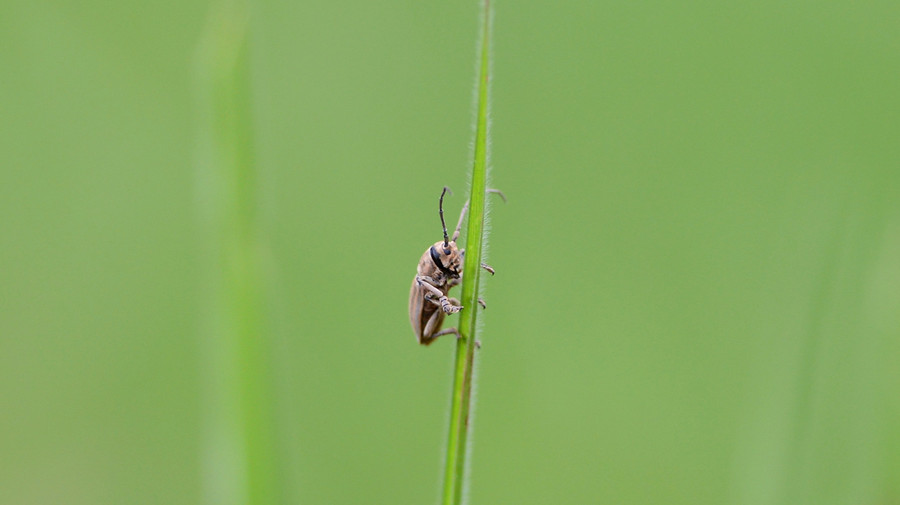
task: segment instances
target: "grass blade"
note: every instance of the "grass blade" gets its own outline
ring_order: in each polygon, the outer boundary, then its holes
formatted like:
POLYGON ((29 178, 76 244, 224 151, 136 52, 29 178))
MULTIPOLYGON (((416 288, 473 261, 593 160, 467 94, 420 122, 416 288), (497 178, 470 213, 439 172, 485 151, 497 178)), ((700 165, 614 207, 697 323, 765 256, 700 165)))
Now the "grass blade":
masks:
POLYGON ((490 0, 483 0, 482 27, 479 54, 479 74, 477 84, 477 120, 474 156, 470 192, 470 202, 466 240, 466 258, 463 277, 461 303, 465 308, 460 312, 459 329, 461 337, 457 342, 449 431, 442 503, 446 505, 459 505, 466 490, 467 444, 469 427, 478 306, 477 301, 479 289, 483 246, 485 240, 484 225, 486 185, 488 162, 488 120, 491 23, 490 0))
POLYGON ((231 505, 271 505, 279 502, 271 397, 268 357, 263 320, 264 287, 260 252, 262 241, 258 217, 257 178, 253 152, 249 50, 249 4, 240 0, 222 0, 213 3, 197 56, 199 123, 198 195, 203 236, 205 323, 202 353, 204 360, 204 419, 203 470, 204 502, 231 505))

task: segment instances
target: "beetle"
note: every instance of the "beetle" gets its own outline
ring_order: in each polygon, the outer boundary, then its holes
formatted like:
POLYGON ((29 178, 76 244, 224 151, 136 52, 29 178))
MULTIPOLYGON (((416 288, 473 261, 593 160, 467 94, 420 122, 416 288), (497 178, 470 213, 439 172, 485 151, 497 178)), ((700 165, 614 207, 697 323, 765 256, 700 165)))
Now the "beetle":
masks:
MULTIPOLYGON (((419 343, 426 346, 442 335, 455 334, 459 337, 457 328, 441 329, 446 315, 455 313, 463 309, 458 299, 447 296, 450 289, 461 283, 464 262, 465 250, 458 248, 456 242, 459 237, 462 223, 468 208, 469 201, 463 206, 456 229, 451 238, 448 234, 443 214, 443 197, 450 191, 448 187, 444 187, 439 200, 439 213, 443 230, 443 240, 436 242, 424 252, 419 261, 416 275, 413 280, 410 292, 409 307, 410 322, 419 343)), ((493 275, 495 270, 482 262, 481 267, 493 275)), ((488 189, 487 192, 498 193, 505 202, 505 195, 498 190, 488 189)), ((478 303, 484 308, 485 302, 479 298, 478 303)))

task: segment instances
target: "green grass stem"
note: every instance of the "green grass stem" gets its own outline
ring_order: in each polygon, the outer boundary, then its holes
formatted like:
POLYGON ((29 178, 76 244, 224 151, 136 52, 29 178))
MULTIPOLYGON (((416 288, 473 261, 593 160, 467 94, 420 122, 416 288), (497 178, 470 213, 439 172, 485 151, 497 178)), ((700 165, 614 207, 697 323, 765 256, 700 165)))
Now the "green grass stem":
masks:
POLYGON ((257 177, 253 150, 249 50, 249 4, 239 0, 222 0, 212 5, 197 57, 199 120, 198 193, 203 239, 205 277, 206 325, 201 351, 204 358, 204 431, 206 438, 203 445, 204 502, 231 505, 271 505, 279 502, 271 397, 272 393, 263 315, 265 289, 260 254, 262 240, 257 209, 257 177))
POLYGON ((443 505, 458 505, 462 502, 466 487, 467 443, 470 424, 471 400, 478 307, 477 302, 485 237, 484 228, 486 187, 488 162, 488 124, 491 23, 490 0, 484 0, 479 55, 479 74, 477 82, 477 118, 476 135, 470 192, 470 202, 466 240, 466 258, 463 277, 461 303, 465 308, 460 312, 459 329, 461 337, 457 342, 447 450, 442 501, 443 505))

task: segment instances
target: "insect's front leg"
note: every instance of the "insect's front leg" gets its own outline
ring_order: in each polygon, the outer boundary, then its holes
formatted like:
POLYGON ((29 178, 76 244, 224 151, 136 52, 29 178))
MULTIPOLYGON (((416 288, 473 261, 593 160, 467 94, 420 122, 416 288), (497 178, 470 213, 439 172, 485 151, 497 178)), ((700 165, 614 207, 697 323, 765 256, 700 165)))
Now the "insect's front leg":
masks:
MULTIPOLYGON (((461 278, 452 279, 448 282, 448 286, 453 287, 461 283, 461 278)), ((493 275, 494 273, 494 269, 488 265, 482 262, 481 267, 483 268, 493 275)), ((478 302, 482 307, 486 309, 486 304, 482 298, 478 298, 478 302)), ((464 249, 460 251, 464 257, 465 251, 464 249)))
POLYGON ((437 297, 443 311, 448 314, 456 313, 464 307, 461 306, 451 304, 447 296, 439 289, 432 284, 433 280, 425 276, 416 276, 416 282, 430 292, 437 297))
MULTIPOLYGON (((461 303, 458 299, 454 298, 448 298, 448 300, 452 305, 461 307, 461 303)), ((439 301, 432 298, 426 298, 426 301, 430 302, 435 305, 440 306, 442 305, 439 301)), ((484 309, 486 309, 486 303, 482 298, 478 298, 477 303, 484 309)))
MULTIPOLYGON (((453 297, 449 297, 448 302, 452 305, 456 307, 462 308, 461 303, 458 299, 453 297)), ((442 305, 440 301, 433 298, 430 298, 426 296, 425 300, 433 304, 434 305, 442 307, 442 305)))
MULTIPOLYGON (((492 275, 496 274, 494 268, 489 265, 485 263, 481 263, 481 268, 485 269, 487 271, 492 275)), ((461 249, 460 252, 461 256, 465 257, 465 249, 461 249)))

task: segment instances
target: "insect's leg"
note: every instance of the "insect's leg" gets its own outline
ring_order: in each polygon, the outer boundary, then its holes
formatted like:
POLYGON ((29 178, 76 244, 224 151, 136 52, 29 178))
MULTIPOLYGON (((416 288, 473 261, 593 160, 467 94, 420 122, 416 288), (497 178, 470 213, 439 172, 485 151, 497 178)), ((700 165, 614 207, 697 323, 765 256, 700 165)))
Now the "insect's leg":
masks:
MULTIPOLYGON (((481 263, 481 267, 493 275, 495 274, 495 271, 493 267, 484 263, 481 263)), ((463 257, 463 261, 465 257, 465 249, 461 249, 459 254, 463 257)))
POLYGON ((431 316, 423 329, 421 338, 420 339, 420 344, 428 346, 431 342, 443 333, 439 332, 436 334, 433 333, 439 323, 441 314, 443 314, 439 311, 435 311, 431 316))
MULTIPOLYGON (((481 298, 478 298, 477 301, 480 306, 484 309, 486 309, 486 305, 485 301, 481 298)), ((461 302, 458 299, 454 298, 449 298, 449 300, 452 304, 456 305, 460 305, 461 302)))
POLYGON ((455 242, 458 238, 460 234, 461 227, 469 205, 469 201, 467 200, 462 208, 458 223, 451 240, 455 242))
POLYGON ((500 190, 491 188, 487 188, 485 193, 491 194, 491 193, 499 195, 505 204, 507 202, 507 198, 506 198, 504 193, 500 190))
MULTIPOLYGON (((481 263, 481 267, 487 271, 492 275, 496 274, 494 268, 489 265, 485 263, 481 263)), ((465 250, 464 249, 460 251, 460 252, 464 259, 465 254, 465 250)))
POLYGON ((463 308, 460 306, 455 306, 451 305, 446 295, 441 290, 429 283, 427 279, 423 276, 416 276, 416 282, 421 286, 422 286, 436 296, 437 296, 444 313, 451 314, 457 312, 463 308))
MULTIPOLYGON (((462 337, 457 328, 448 328, 440 331, 432 336, 432 339, 442 335, 449 334, 455 334, 459 340, 462 337)), ((481 349, 481 344, 479 340, 475 340, 476 348, 481 349)))
MULTIPOLYGON (((448 298, 448 300, 452 305, 461 307, 461 302, 456 298, 448 298)), ((440 302, 432 298, 426 298, 426 301, 430 302, 437 306, 441 306, 440 302)), ((482 298, 478 298, 478 304, 484 309, 486 309, 486 303, 482 298)))
POLYGON ((439 289, 432 284, 433 280, 430 277, 417 275, 415 278, 417 284, 424 287, 433 294, 439 297, 445 297, 444 293, 439 289))
MULTIPOLYGON (((464 217, 468 209, 469 201, 467 200, 462 209, 456 229, 451 240, 455 242, 459 236, 464 217)), ((506 202, 506 198, 504 194, 499 190, 488 188, 485 193, 495 193, 499 195, 505 203, 506 202)))
POLYGON ((446 328, 430 336, 427 342, 423 340, 423 344, 426 345, 430 344, 433 340, 441 336, 449 334, 455 334, 459 340, 460 335, 457 328, 446 328))
POLYGON ((453 334, 457 335, 457 338, 460 338, 460 335, 457 329, 458 328, 452 327, 454 328, 447 328, 440 331, 434 334, 432 338, 436 338, 440 336, 449 334, 453 334))
MULTIPOLYGON (((460 301, 456 298, 451 297, 447 299, 449 301, 451 305, 462 307, 460 301)), ((439 301, 432 298, 426 298, 426 301, 430 302, 435 305, 440 306, 442 305, 439 301)))
MULTIPOLYGON (((461 336, 457 329, 458 328, 447 328, 436 333, 432 336, 432 340, 440 336, 448 334, 455 334, 458 340, 461 336)), ((476 340, 475 342, 476 348, 480 349, 481 345, 480 341, 476 340)))
MULTIPOLYGON (((461 338, 461 336, 456 328, 448 328, 433 334, 429 334, 433 330, 436 323, 437 316, 440 312, 435 312, 429 320, 423 332, 423 338, 420 342, 424 345, 428 345, 435 339, 440 336, 448 334, 456 334, 457 338, 461 338)), ((449 302, 455 306, 459 306, 460 302, 457 298, 448 298, 449 302)), ((479 298, 478 303, 485 309, 485 305, 483 300, 479 298)), ((475 340, 476 348, 480 349, 481 345, 480 341, 475 340)), ((440 305, 440 303, 432 299, 426 299, 436 305, 440 305)))

